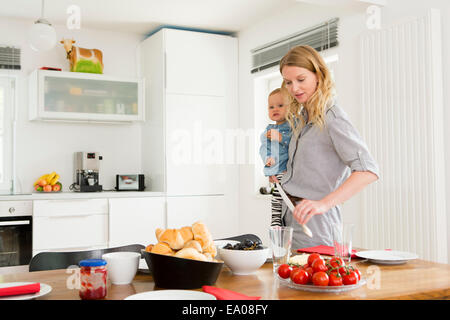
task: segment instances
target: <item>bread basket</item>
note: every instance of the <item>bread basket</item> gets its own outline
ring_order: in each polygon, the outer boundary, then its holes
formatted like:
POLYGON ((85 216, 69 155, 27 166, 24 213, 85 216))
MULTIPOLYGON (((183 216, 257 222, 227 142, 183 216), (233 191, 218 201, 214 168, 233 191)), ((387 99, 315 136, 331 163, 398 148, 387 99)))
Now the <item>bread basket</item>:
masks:
POLYGON ((204 285, 214 285, 218 277, 223 266, 223 262, 208 262, 182 258, 172 256, 153 253, 143 250, 142 249, 142 254, 153 276, 155 287, 169 289, 191 289, 200 288, 204 285))

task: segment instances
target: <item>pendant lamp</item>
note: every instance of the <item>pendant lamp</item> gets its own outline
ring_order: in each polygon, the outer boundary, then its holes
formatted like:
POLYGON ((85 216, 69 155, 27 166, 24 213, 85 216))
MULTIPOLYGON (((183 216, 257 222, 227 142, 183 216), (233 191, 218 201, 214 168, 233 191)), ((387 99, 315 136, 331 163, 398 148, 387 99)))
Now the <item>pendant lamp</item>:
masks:
POLYGON ((31 48, 36 51, 40 52, 47 51, 51 49, 55 46, 56 42, 56 33, 50 22, 47 21, 44 17, 44 0, 42 0, 41 5, 41 15, 39 19, 35 21, 29 32, 28 37, 31 48))

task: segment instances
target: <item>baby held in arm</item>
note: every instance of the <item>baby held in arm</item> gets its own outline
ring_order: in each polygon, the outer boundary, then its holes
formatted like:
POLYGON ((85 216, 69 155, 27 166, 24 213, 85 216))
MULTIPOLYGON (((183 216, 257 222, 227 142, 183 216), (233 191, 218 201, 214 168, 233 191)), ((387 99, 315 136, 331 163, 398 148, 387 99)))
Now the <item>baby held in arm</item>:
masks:
MULTIPOLYGON (((264 164, 264 175, 268 177, 270 182, 275 183, 274 176, 279 182, 286 171, 286 167, 288 159, 288 148, 292 133, 291 128, 286 118, 288 106, 287 99, 287 93, 282 87, 274 90, 269 94, 268 101, 268 117, 276 123, 269 124, 261 135, 261 140, 260 155, 264 164)), ((272 195, 271 205, 272 209, 271 226, 282 226, 282 199, 275 185, 272 195)))

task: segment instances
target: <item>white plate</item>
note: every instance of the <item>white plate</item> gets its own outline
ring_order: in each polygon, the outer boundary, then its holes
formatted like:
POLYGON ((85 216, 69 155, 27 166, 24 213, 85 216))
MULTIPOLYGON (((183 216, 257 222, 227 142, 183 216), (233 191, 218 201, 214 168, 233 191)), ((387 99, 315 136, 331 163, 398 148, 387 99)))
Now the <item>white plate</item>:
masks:
MULTIPOLYGON (((4 296, 0 297, 0 300, 27 300, 32 299, 43 296, 51 292, 52 291, 52 287, 51 286, 44 283, 40 283, 40 291, 35 293, 10 296, 4 296)), ((8 283, 0 283, 0 288, 25 285, 36 283, 37 282, 12 282, 8 283)))
POLYGON ((125 298, 125 300, 216 300, 215 296, 210 294, 198 291, 184 290, 158 290, 156 291, 152 291, 144 292, 132 295, 125 298))
POLYGON ((361 280, 355 285, 332 286, 326 286, 306 285, 302 285, 294 283, 289 279, 284 279, 277 275, 279 280, 282 284, 294 289, 312 292, 334 293, 338 293, 343 292, 354 290, 363 286, 367 283, 364 277, 361 277, 361 280))
POLYGON ((384 264, 393 265, 406 263, 407 261, 417 259, 418 255, 413 253, 391 250, 372 250, 370 251, 360 251, 356 253, 356 256, 367 259, 371 262, 380 264, 384 264))

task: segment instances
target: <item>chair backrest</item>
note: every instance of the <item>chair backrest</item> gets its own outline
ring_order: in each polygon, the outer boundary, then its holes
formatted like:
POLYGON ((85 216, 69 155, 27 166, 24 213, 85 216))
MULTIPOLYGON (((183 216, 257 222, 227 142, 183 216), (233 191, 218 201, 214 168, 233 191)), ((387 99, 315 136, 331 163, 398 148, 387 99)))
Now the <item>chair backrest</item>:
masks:
POLYGON ((65 252, 43 252, 39 253, 32 258, 29 264, 29 271, 55 270, 56 269, 65 269, 72 265, 78 265, 80 260, 91 259, 101 259, 103 254, 111 252, 128 251, 140 253, 142 249, 145 249, 145 246, 138 244, 110 248, 85 251, 65 252))

